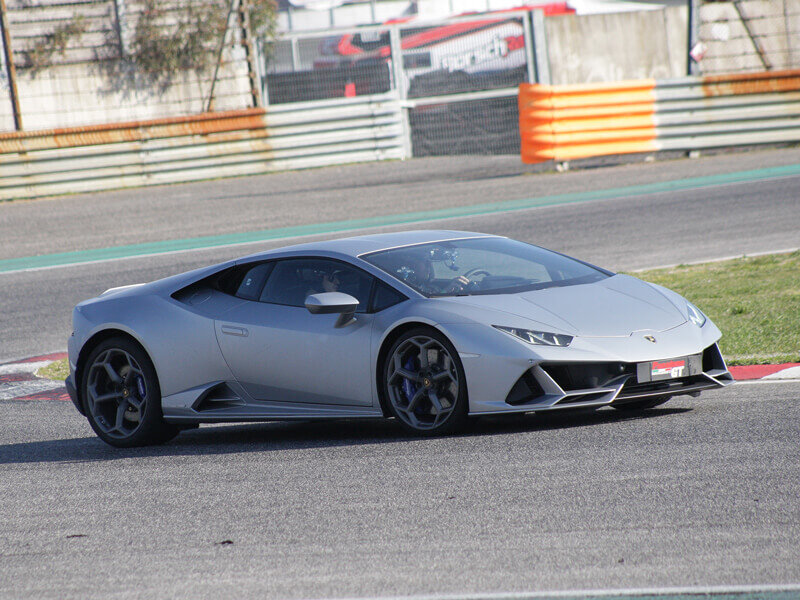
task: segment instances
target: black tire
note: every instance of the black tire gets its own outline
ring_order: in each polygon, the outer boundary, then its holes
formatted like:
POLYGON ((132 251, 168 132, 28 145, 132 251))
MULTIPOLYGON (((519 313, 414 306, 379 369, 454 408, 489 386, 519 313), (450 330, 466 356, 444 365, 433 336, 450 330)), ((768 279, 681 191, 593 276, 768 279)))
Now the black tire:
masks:
POLYGON ((381 367, 381 394, 391 415, 395 417, 404 429, 416 435, 433 436, 451 433, 462 428, 466 422, 468 411, 468 393, 463 366, 456 350, 446 336, 432 328, 420 327, 405 332, 392 344, 381 367))
POLYGON ((612 408, 623 411, 637 411, 652 408, 663 404, 670 400, 672 396, 660 396, 658 397, 651 398, 620 404, 611 404, 612 408))
POLYGON ((164 422, 161 405, 161 391, 154 367, 146 352, 136 343, 122 336, 106 339, 91 351, 83 369, 80 386, 84 410, 91 427, 102 440, 110 445, 123 448, 134 447, 163 443, 179 434, 179 428, 164 422))

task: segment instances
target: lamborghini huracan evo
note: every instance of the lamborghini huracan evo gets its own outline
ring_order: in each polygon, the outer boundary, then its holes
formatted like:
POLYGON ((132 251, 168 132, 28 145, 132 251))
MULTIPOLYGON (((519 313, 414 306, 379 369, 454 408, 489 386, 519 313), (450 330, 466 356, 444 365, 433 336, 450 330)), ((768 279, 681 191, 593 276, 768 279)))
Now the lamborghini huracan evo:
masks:
POLYGON ((456 430, 469 416, 610 407, 631 410, 651 408, 675 396, 729 385, 733 381, 717 345, 721 332, 697 307, 670 290, 526 243, 498 236, 452 231, 411 231, 316 242, 272 250, 149 283, 114 288, 79 304, 73 312, 74 331, 69 339, 70 374, 65 383, 73 401, 101 439, 117 447, 159 443, 198 423, 299 419, 394 417, 401 426, 418 434, 442 434, 456 430))

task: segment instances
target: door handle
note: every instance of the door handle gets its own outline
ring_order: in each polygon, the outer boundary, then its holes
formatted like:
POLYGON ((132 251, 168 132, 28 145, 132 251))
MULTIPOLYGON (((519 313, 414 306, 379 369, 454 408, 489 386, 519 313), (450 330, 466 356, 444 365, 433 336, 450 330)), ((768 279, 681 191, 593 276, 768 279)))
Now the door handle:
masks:
POLYGON ((235 336, 246 337, 249 335, 248 330, 242 327, 238 327, 229 325, 221 325, 221 329, 222 333, 235 336))

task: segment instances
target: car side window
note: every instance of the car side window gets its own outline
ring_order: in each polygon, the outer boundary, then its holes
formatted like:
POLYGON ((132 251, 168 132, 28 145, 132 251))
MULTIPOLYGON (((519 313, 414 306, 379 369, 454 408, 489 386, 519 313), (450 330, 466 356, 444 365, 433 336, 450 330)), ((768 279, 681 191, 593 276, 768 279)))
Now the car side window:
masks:
POLYGON ((312 294, 336 291, 351 295, 359 301, 358 312, 365 312, 374 278, 356 268, 335 260, 323 259, 303 258, 277 261, 260 296, 260 301, 270 303, 301 307, 305 305, 305 298, 312 294))
POLYGON ((372 312, 378 312, 397 304, 407 299, 407 297, 391 287, 382 282, 378 282, 376 288, 372 303, 372 312))
POLYGON ((257 264, 246 271, 239 285, 235 295, 240 298, 250 300, 257 300, 261 294, 264 283, 272 270, 275 264, 274 262, 267 262, 257 264))

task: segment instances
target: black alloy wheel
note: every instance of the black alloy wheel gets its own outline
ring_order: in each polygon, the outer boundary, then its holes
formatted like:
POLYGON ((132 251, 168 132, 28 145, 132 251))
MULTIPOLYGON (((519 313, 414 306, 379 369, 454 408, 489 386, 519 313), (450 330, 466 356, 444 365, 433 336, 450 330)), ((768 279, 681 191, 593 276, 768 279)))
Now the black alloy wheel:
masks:
POLYGON ((461 361, 455 348, 443 334, 432 328, 416 328, 401 335, 392 346, 383 365, 382 392, 390 410, 404 428, 416 434, 431 435, 445 434, 457 430, 465 423, 468 411, 468 401, 466 379, 461 361))
POLYGON ((115 337, 101 342, 91 353, 81 376, 81 392, 85 413, 93 429, 102 440, 115 447, 131 447, 162 443, 174 437, 180 429, 164 422, 161 407, 161 393, 154 367, 144 350, 132 341, 121 337, 115 337))

